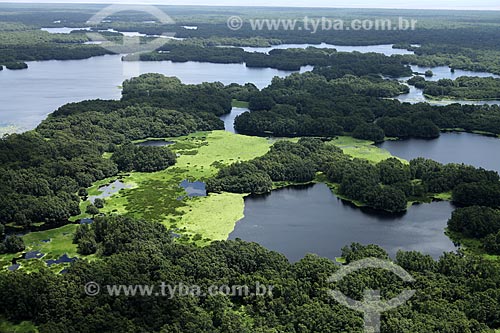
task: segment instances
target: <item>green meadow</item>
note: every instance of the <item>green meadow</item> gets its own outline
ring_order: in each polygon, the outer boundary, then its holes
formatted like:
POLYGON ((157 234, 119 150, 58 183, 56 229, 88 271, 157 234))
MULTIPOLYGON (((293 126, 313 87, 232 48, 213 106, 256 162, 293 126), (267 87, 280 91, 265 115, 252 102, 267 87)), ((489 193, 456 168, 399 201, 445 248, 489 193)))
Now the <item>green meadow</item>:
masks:
POLYGON ((249 104, 248 102, 236 100, 237 99, 233 99, 232 102, 232 106, 238 108, 248 108, 249 104))
POLYGON ((36 333, 39 331, 36 327, 32 322, 26 321, 21 322, 17 324, 12 323, 8 321, 1 317, 0 318, 0 332, 11 333, 36 333))
MULTIPOLYGON (((330 143, 342 149, 344 153, 355 158, 364 159, 374 163, 378 163, 389 158, 393 157, 390 152, 384 149, 379 148, 375 146, 373 141, 364 140, 356 139, 351 137, 345 136, 339 136, 332 140, 330 143)), ((406 160, 400 159, 403 163, 408 163, 406 160)))
MULTIPOLYGON (((163 224, 181 236, 181 241, 192 241, 202 244, 215 240, 225 240, 233 229, 236 222, 243 217, 244 203, 244 195, 227 193, 219 194, 212 194, 206 197, 187 197, 185 190, 179 185, 183 180, 196 181, 203 181, 215 175, 221 166, 237 162, 250 160, 267 153, 272 143, 268 139, 233 134, 225 131, 213 131, 196 133, 188 136, 175 138, 164 138, 175 143, 171 148, 178 156, 177 162, 175 166, 163 171, 152 173, 146 173, 134 172, 120 176, 122 182, 133 186, 129 189, 124 189, 109 198, 105 199, 106 203, 101 212, 107 214, 123 214, 158 222, 163 224)), ((89 195, 99 194, 99 188, 117 178, 105 180, 95 184, 89 191, 89 195)), ((89 202, 82 202, 82 213, 89 202)), ((83 213, 80 217, 90 217, 83 213)))

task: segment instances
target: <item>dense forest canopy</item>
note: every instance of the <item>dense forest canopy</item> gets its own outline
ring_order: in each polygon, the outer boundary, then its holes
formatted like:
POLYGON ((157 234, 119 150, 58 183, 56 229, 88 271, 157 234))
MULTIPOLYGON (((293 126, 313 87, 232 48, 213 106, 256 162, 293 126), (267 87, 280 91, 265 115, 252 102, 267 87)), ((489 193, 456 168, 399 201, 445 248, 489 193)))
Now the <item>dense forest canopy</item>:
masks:
MULTIPOLYGON (((119 217, 99 219, 93 225, 80 227, 75 240, 79 245, 93 243, 100 260, 91 262, 80 260, 71 267, 66 275, 57 275, 46 270, 30 274, 0 273, 0 307, 2 315, 13 321, 32 320, 42 332, 244 332, 364 332, 362 315, 333 301, 328 294, 328 290, 336 289, 355 299, 361 300, 365 289, 381 289, 382 299, 389 299, 409 288, 417 289, 416 295, 406 304, 382 315, 382 332, 478 332, 488 332, 490 327, 499 327, 496 311, 499 307, 498 294, 499 268, 487 261, 457 254, 445 254, 438 261, 417 252, 399 252, 394 260, 417 280, 409 286, 393 274, 382 270, 367 269, 349 275, 339 283, 329 284, 326 279, 340 268, 329 260, 310 255, 291 265, 284 256, 267 250, 256 244, 239 241, 217 242, 203 248, 173 242, 166 229, 159 224, 119 217), (112 297, 104 293, 94 297, 85 296, 81 287, 90 280, 102 285, 130 283, 158 286, 163 282, 174 285, 181 281, 187 285, 198 285, 203 291, 212 285, 239 284, 255 288, 257 283, 275 286, 271 295, 239 297, 220 294, 203 297, 188 296, 166 297, 112 297)), ((348 263, 367 257, 387 258, 385 251, 379 247, 353 244, 342 249, 348 263)))
POLYGON ((348 74, 358 75, 377 74, 394 77, 412 76, 411 69, 403 63, 401 59, 374 53, 354 53, 338 52, 334 49, 323 49, 312 47, 305 49, 274 49, 267 54, 255 52, 245 52, 242 48, 224 47, 207 47, 195 45, 185 45, 186 43, 168 43, 157 51, 140 55, 140 61, 155 61, 170 60, 176 62, 197 61, 219 63, 245 63, 247 67, 269 67, 284 70, 299 70, 304 66, 309 66, 333 67, 327 71, 329 78, 338 78, 348 74))
POLYGON ((320 69, 311 73, 293 74, 285 78, 275 78, 270 86, 249 96, 249 107, 253 112, 245 113, 236 118, 235 127, 238 132, 251 135, 300 136, 322 136, 329 137, 346 133, 362 139, 381 141, 385 136, 403 138, 411 137, 426 138, 439 137, 440 129, 459 128, 469 131, 479 131, 500 134, 500 110, 498 106, 477 106, 454 104, 446 106, 432 106, 426 103, 412 104, 380 98, 398 94, 406 88, 397 82, 387 81, 373 76, 357 77, 348 75, 341 78, 328 80, 320 69))
MULTIPOLYGON (((187 40, 174 49, 172 54, 152 54, 143 56, 145 60, 167 59, 171 57, 179 61, 194 60, 221 62, 241 62, 241 50, 218 50, 210 46, 224 45, 239 46, 266 46, 280 44, 300 43, 319 44, 323 42, 338 45, 362 45, 393 44, 397 47, 415 50, 416 55, 398 56, 406 63, 425 65, 445 65, 454 68, 491 72, 500 74, 498 33, 500 28, 498 24, 499 18, 496 12, 465 12, 427 11, 403 11, 352 9, 304 9, 301 13, 283 8, 263 11, 259 9, 222 8, 208 7, 191 11, 183 7, 159 6, 175 20, 177 24, 167 25, 152 23, 149 14, 137 12, 123 12, 100 24, 97 29, 113 29, 124 32, 138 32, 150 35, 160 35, 167 31, 187 40), (419 23, 415 31, 362 30, 358 31, 317 31, 314 35, 307 31, 280 29, 253 31, 249 24, 237 31, 227 29, 227 16, 238 15, 245 19, 256 18, 276 18, 279 12, 279 18, 303 20, 304 16, 315 17, 319 15, 344 20, 349 23, 352 19, 382 17, 397 21, 401 15, 417 19, 419 23), (194 25, 198 29, 184 29, 185 25, 194 25), (191 45, 204 46, 193 49, 191 45)), ((0 40, 4 41, 0 50, 0 64, 15 63, 34 60, 63 59, 80 59, 110 53, 97 45, 82 45, 90 39, 84 34, 51 34, 38 30, 42 27, 66 27, 83 28, 91 17, 104 7, 100 5, 63 4, 53 5, 41 5, 35 8, 2 4, 0 8, 0 40)), ((268 65, 295 69, 301 61, 292 61, 279 63, 268 61, 268 65)), ((262 56, 255 55, 255 65, 263 66, 262 56)), ((107 33, 105 38, 112 39, 118 36, 107 33)), ((171 42, 164 47, 171 48, 171 42)))

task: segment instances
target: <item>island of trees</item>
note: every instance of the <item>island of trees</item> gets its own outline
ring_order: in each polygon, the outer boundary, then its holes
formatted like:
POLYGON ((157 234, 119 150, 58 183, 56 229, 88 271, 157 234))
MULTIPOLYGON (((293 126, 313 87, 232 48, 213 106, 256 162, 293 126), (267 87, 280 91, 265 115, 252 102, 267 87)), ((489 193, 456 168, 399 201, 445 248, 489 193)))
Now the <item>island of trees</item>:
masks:
POLYGON ((426 81, 422 76, 415 76, 407 82, 415 87, 423 90, 425 95, 436 97, 445 97, 457 99, 485 100, 492 99, 500 99, 500 79, 489 77, 460 77, 455 80, 447 79, 441 79, 435 82, 433 81, 426 81))
POLYGON ((347 133, 357 138, 380 142, 386 137, 406 138, 410 137, 433 138, 440 136, 440 129, 461 129, 467 131, 478 131, 491 133, 496 135, 500 134, 500 109, 497 105, 491 106, 477 106, 454 104, 446 106, 432 106, 426 103, 412 104, 380 98, 400 94, 404 89, 399 83, 384 80, 370 76, 361 77, 345 76, 339 79, 329 79, 322 75, 325 69, 319 68, 311 73, 293 74, 285 78, 275 78, 270 86, 260 91, 255 91, 246 96, 251 112, 244 113, 235 119, 235 128, 239 133, 252 135, 293 137, 298 136, 314 136, 331 137, 347 133))

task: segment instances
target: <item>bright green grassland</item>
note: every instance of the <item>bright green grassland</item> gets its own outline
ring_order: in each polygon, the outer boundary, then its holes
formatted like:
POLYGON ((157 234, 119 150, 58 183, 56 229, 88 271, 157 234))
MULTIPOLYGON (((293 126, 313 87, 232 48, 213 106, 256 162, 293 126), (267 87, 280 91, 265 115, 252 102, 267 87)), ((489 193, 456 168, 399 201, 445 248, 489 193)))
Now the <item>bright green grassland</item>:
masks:
MULTIPOLYGON (((377 163, 387 159, 393 157, 387 150, 376 147, 372 141, 355 139, 355 138, 344 136, 340 136, 331 141, 331 144, 335 145, 342 149, 344 153, 351 156, 355 158, 364 159, 374 163, 377 163)), ((406 160, 400 159, 403 163, 408 163, 406 160)))
MULTIPOLYGON (((145 173, 133 172, 122 177, 123 182, 134 185, 133 189, 125 189, 107 199, 105 207, 101 212, 129 215, 162 223, 182 236, 183 240, 194 240, 198 243, 205 243, 206 241, 227 239, 237 220, 242 219, 244 206, 243 195, 225 193, 221 194, 212 194, 207 197, 187 198, 185 191, 178 185, 185 179, 192 181, 203 181, 217 173, 220 165, 228 165, 238 161, 247 161, 263 155, 269 150, 271 142, 264 138, 253 137, 238 135, 223 131, 197 133, 184 137, 166 139, 177 142, 170 148, 180 155, 175 166, 163 171, 152 173, 145 173)), ((90 195, 98 194, 98 188, 110 181, 110 179, 95 184, 89 191, 90 195)), ((83 212, 88 203, 81 203, 83 212)))
POLYGON ((1 316, 0 318, 0 332, 9 333, 36 333, 39 331, 36 327, 32 322, 26 321, 16 324, 9 322, 3 318, 1 316))
POLYGON ((237 99, 233 99, 232 101, 232 105, 233 107, 242 108, 248 108, 249 104, 248 102, 236 100, 237 99))

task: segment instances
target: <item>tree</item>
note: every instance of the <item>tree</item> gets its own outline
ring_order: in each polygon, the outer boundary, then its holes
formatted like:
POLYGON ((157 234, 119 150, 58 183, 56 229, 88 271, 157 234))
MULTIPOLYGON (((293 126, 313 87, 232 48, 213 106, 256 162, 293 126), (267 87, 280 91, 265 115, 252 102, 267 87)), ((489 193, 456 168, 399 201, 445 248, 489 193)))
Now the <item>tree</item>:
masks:
POLYGON ((440 130, 431 120, 427 119, 421 119, 414 122, 412 128, 412 133, 411 131, 412 136, 420 138, 436 138, 440 136, 440 130))
POLYGON ((276 104, 276 103, 271 96, 261 95, 257 95, 255 96, 250 98, 249 103, 249 109, 252 110, 271 110, 276 104))
POLYGON ((419 252, 413 251, 406 252, 404 251, 398 251, 396 255, 396 263, 403 268, 408 271, 431 272, 435 272, 437 269, 437 265, 434 259, 430 255, 426 255, 419 252))
POLYGON ((92 204, 86 207, 86 213, 94 217, 100 213, 99 209, 94 205, 92 204))
POLYGON ((386 136, 390 137, 405 138, 410 136, 412 132, 412 124, 408 120, 401 117, 384 117, 377 121, 377 125, 379 125, 384 131, 386 136))
POLYGON ((84 198, 86 198, 88 195, 88 193, 86 188, 80 188, 78 192, 78 196, 84 198))
POLYGON ((159 147, 139 146, 129 143, 118 148, 112 156, 112 160, 117 164, 119 170, 127 172, 133 171, 146 172, 156 172, 167 168, 170 166, 175 164, 176 160, 176 155, 167 147, 159 147))
POLYGON ((500 212, 494 209, 487 207, 473 206, 471 207, 459 208, 452 213, 452 216, 448 222, 448 228, 452 231, 461 233, 466 237, 476 238, 480 239, 489 235, 494 234, 500 231, 500 212))
POLYGON ((379 246, 371 244, 366 246, 359 243, 353 243, 350 245, 342 248, 342 256, 345 260, 347 264, 366 258, 376 258, 385 260, 389 259, 387 252, 379 246))
POLYGON ((468 183, 460 184, 454 188, 452 193, 453 201, 461 205, 467 206, 471 206, 475 205, 480 206, 496 207, 500 207, 500 182, 484 182, 468 183))
POLYGON ((401 190, 391 186, 374 186, 376 187, 369 188, 364 191, 364 200, 369 206, 379 210, 383 210, 391 212, 401 212, 406 210, 408 201, 405 193, 401 190))
POLYGON ((14 235, 6 238, 4 242, 5 250, 6 253, 17 253, 22 251, 25 249, 25 245, 23 239, 18 236, 14 235))
POLYGON ((405 165, 399 160, 395 158, 390 158, 381 162, 377 165, 380 171, 380 178, 383 184, 391 185, 392 184, 404 182, 408 182, 411 178, 410 170, 409 166, 405 165))
POLYGON ((488 253, 494 255, 500 255, 500 230, 499 232, 491 234, 485 237, 484 243, 484 247, 487 252, 488 253))
POLYGON ((376 142, 381 142, 383 141, 385 137, 385 133, 384 132, 378 125, 374 124, 361 124, 356 127, 353 132, 352 135, 354 138, 373 141, 376 142))
POLYGON ((96 208, 100 209, 104 208, 105 202, 104 200, 100 198, 96 198, 93 203, 96 208))
POLYGON ((96 241, 94 231, 86 233, 78 240, 78 247, 77 245, 78 253, 79 253, 83 255, 90 255, 96 253, 97 249, 97 243, 96 241))

